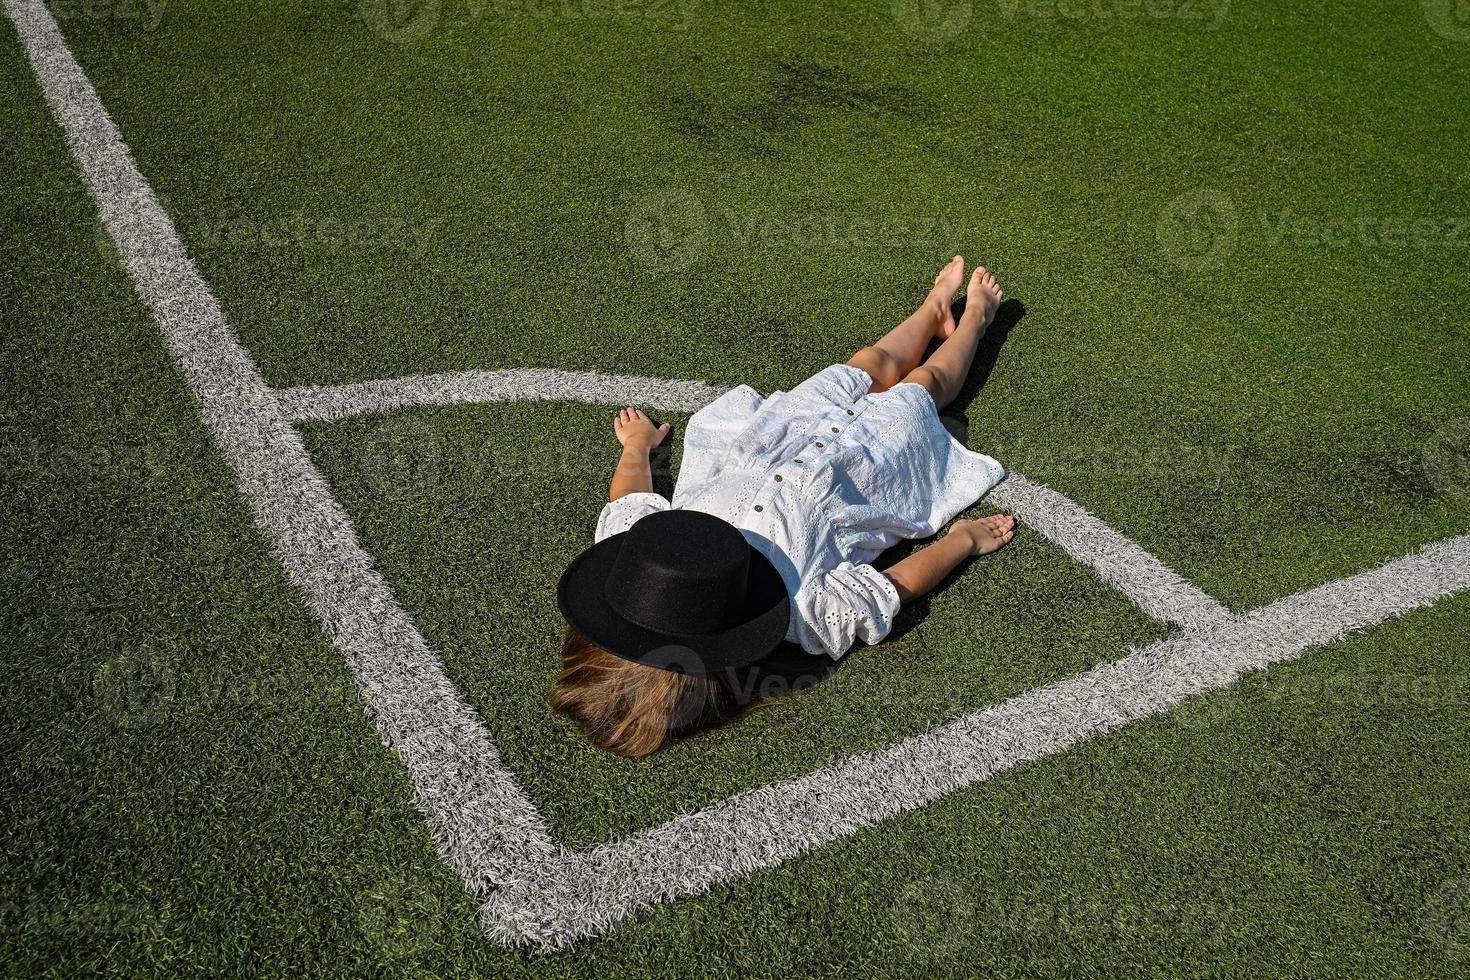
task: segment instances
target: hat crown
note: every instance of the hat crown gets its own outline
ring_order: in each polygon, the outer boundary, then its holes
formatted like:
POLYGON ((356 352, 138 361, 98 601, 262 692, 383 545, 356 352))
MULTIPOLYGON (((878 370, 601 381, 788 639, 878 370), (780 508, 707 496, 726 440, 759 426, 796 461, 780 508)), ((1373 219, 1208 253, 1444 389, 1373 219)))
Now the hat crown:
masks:
POLYGON ((675 510, 652 514, 636 522, 625 535, 605 587, 605 600, 625 618, 643 627, 668 634, 694 636, 721 632, 737 624, 746 606, 751 551, 739 529, 716 517, 696 511, 675 510))

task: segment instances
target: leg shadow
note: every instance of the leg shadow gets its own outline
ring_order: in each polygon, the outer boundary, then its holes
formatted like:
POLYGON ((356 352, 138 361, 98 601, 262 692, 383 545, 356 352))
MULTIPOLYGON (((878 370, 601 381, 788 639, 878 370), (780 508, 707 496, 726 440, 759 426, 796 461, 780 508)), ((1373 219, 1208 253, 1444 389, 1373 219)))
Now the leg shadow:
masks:
MULTIPOLYGON (((980 343, 965 382, 955 400, 939 413, 946 427, 960 442, 968 447, 969 418, 966 411, 988 380, 996 364, 1001 350, 1011 332, 1026 314, 1026 308, 1018 299, 1006 299, 1001 304, 992 323, 980 343)), ((959 297, 951 307, 957 321, 965 310, 967 297, 959 297)))

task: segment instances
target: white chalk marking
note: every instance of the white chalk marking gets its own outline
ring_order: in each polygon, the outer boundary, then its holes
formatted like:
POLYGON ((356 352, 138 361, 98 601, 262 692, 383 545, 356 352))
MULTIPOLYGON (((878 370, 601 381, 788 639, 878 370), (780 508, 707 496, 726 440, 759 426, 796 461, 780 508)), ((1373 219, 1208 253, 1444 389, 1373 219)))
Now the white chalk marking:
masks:
POLYGON ((1470 534, 1438 543, 1375 569, 1317 587, 1229 620, 1158 642, 1118 660, 1025 693, 879 751, 865 753, 791 781, 742 793, 629 838, 575 852, 494 894, 482 907, 482 925, 503 942, 556 950, 613 928, 624 918, 655 903, 675 900, 780 864, 796 856, 977 783, 1022 763, 1059 753, 1086 739, 1166 711, 1185 699, 1232 684, 1245 673, 1298 657, 1307 649, 1333 642, 1350 633, 1470 587, 1470 534))
MULTIPOLYGON (((595 404, 634 405, 693 413, 727 390, 700 382, 538 368, 522 368, 493 371, 463 371, 401 377, 336 386, 302 386, 278 392, 288 413, 300 420, 335 420, 405 408, 531 400, 568 400, 595 404)), ((987 498, 994 505, 1017 516, 1026 526, 1048 538, 1135 602, 1149 616, 1181 626, 1201 626, 1228 618, 1229 610, 1126 537, 1064 495, 1012 472, 987 498)))
POLYGON ((1014 515, 1025 526, 1050 539, 1078 561, 1091 567, 1103 580, 1121 592, 1153 618, 1187 627, 1207 626, 1230 618, 1230 610, 1138 545, 1063 494, 1013 472, 990 492, 988 500, 995 506, 1014 515))
POLYGON ((488 735, 376 570, 290 424, 292 418, 335 418, 420 404, 449 404, 543 397, 547 378, 564 384, 560 398, 694 410, 720 393, 699 383, 532 370, 420 376, 351 386, 292 389, 283 396, 266 386, 180 244, 174 229, 40 0, 4 0, 43 89, 139 295, 147 302, 261 530, 351 668, 380 730, 397 749, 443 857, 475 893, 497 890, 481 909, 483 928, 501 941, 555 949, 603 932, 649 905, 704 891, 933 801, 1024 762, 1063 751, 1084 738, 1116 729, 1357 630, 1470 587, 1470 534, 1450 539, 1376 569, 1319 587, 1232 619, 1150 555, 1060 494, 1015 476, 995 490, 996 501, 1067 548, 1155 615, 1197 628, 1089 671, 1031 691, 928 732, 784 783, 752 790, 620 841, 573 852, 550 843, 542 818, 503 766, 488 735), (1119 563, 1150 570, 1122 573, 1119 563))
POLYGON ((492 371, 474 370, 390 378, 336 386, 302 386, 278 391, 284 410, 297 420, 333 420, 412 407, 460 405, 514 401, 560 400, 601 404, 632 405, 692 413, 722 395, 725 390, 700 382, 544 368, 517 368, 492 371))
POLYGON ((231 467, 256 524, 270 542, 287 573, 347 661, 378 728, 403 761, 425 818, 444 858, 478 894, 554 851, 541 815, 505 769, 488 734, 356 539, 352 524, 309 457, 295 429, 231 329, 113 123, 41 0, 4 0, 35 73, 138 294, 150 308, 214 439, 231 467))

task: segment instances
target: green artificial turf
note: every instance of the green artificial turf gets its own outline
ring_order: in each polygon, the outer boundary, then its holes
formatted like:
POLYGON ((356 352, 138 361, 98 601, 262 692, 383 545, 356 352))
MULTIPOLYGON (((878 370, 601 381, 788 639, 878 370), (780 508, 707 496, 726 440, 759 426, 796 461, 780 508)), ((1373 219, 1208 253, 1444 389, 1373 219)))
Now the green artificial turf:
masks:
MULTIPOLYGON (((836 757, 887 744, 953 717, 1098 664, 1167 632, 1055 548, 1023 531, 1024 546, 972 564, 942 593, 903 612, 889 641, 876 648, 857 647, 831 676, 821 679, 822 660, 793 649, 786 672, 753 681, 781 697, 739 723, 675 745, 645 762, 629 762, 595 750, 564 720, 552 718, 545 698, 559 663, 561 621, 552 598, 560 572, 588 542, 605 494, 588 493, 588 481, 604 481, 617 460, 606 444, 610 410, 585 406, 525 404, 411 413, 311 428, 308 444, 356 521, 364 542, 472 701, 560 838, 581 846, 638 830, 746 788, 800 775, 836 757)), ((678 453, 661 468, 677 472, 678 453)))
POLYGON ((976 8, 971 28, 940 47, 914 41, 887 5, 701 6, 686 30, 655 16, 532 16, 521 7, 446 0, 434 31, 418 41, 390 44, 368 29, 355 4, 173 2, 154 32, 127 20, 77 17, 64 21, 77 52, 246 343, 273 384, 326 383, 442 369, 554 365, 785 388, 873 339, 908 312, 942 260, 957 251, 990 264, 1025 311, 969 412, 976 444, 1091 507, 1235 609, 1245 609, 1360 568, 1470 524, 1463 509, 1437 495, 1420 466, 1421 447, 1448 421, 1470 415, 1463 314, 1470 269, 1470 127, 1467 48, 1433 33, 1417 5, 1234 4, 1223 24, 1177 17, 1052 17, 1033 5, 976 8), (1206 221, 1170 224, 1170 204, 1204 188, 1223 196, 1237 226, 1216 269, 1191 265, 1206 221))
MULTIPOLYGON (((675 20, 447 0, 426 36, 395 44, 369 30, 356 3, 167 4, 55 6, 64 32, 246 345, 272 384, 325 383, 457 368, 552 365, 787 388, 900 319, 954 250, 995 267, 1020 319, 988 345, 989 375, 956 406, 971 445, 1076 499, 1235 609, 1250 608, 1470 529, 1470 505, 1433 465, 1437 432, 1470 415, 1464 311, 1470 304, 1469 45, 1431 30, 1432 2, 1233 4, 1219 25, 1173 17, 1062 17, 1034 4, 974 5, 968 28, 945 40, 906 34, 906 3, 670 6, 675 20), (1172 203, 1212 188, 1214 240, 1172 203)), ((1448 600, 1143 723, 1010 773, 771 870, 651 913, 571 953, 545 959, 499 949, 476 932, 473 903, 435 855, 402 771, 363 716, 344 668, 258 536, 151 322, 97 228, 91 203, 8 26, 0 29, 4 441, 5 815, 0 961, 7 972, 569 975, 735 973, 799 975, 1176 974, 1446 975, 1470 969, 1470 772, 1466 760, 1470 597, 1448 600)), ((305 428, 308 444, 382 567, 562 841, 588 844, 871 746, 1109 659, 1165 633, 1034 534, 967 568, 880 648, 858 648, 830 679, 638 765, 596 755, 544 707, 555 656, 554 576, 588 538, 613 458, 603 408, 528 404, 428 410, 305 428), (404 437, 432 447, 436 466, 405 479, 383 460, 384 446, 404 437)))

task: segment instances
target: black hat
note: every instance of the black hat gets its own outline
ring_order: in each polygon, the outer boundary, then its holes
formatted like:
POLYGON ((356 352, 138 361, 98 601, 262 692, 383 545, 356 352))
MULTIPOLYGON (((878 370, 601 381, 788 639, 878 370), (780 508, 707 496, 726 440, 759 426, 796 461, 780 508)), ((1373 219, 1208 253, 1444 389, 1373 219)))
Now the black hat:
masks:
POLYGON ((751 665, 772 653, 784 639, 789 623, 789 600, 778 570, 733 525, 711 515, 689 509, 654 513, 637 521, 630 530, 604 539, 579 555, 559 579, 557 602, 565 619, 595 643, 619 657, 645 665, 688 674, 710 674, 751 665))

